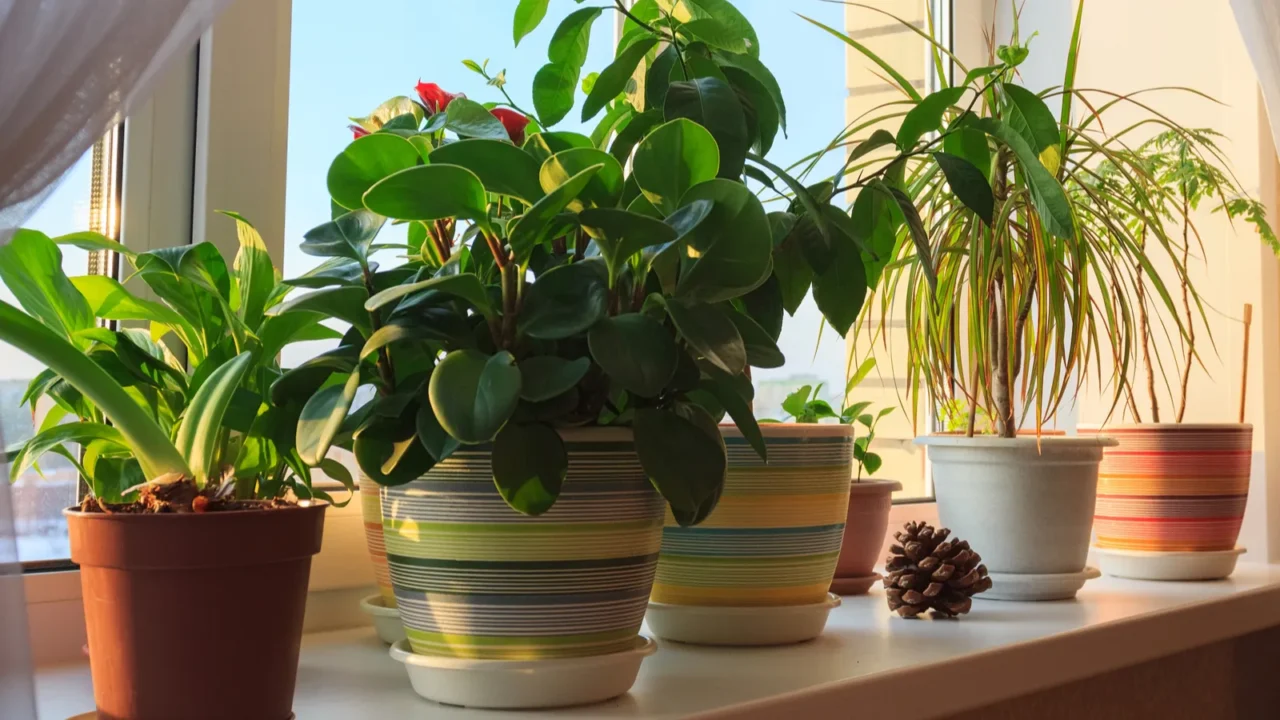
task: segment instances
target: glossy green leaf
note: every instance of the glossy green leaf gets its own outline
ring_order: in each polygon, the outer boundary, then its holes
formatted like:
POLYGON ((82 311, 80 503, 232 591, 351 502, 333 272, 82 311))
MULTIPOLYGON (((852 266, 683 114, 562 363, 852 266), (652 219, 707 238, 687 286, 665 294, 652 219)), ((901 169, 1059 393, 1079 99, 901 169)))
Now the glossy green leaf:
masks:
POLYGON ((1074 216, 1063 188, 1041 162, 1032 146, 1018 133, 1007 125, 993 118, 981 118, 971 122, 974 128, 986 133, 1010 148, 1027 176, 1027 183, 1031 190, 1034 203, 1046 230, 1057 237, 1069 239, 1075 236, 1074 216))
POLYGON ((360 209, 345 214, 308 231, 298 248, 305 254, 318 257, 347 259, 356 261, 361 268, 367 269, 369 265, 370 248, 385 223, 385 218, 368 210, 360 209))
POLYGON ((612 100, 621 94, 644 57, 658 42, 657 38, 650 37, 634 43, 621 52, 614 61, 602 71, 593 86, 584 103, 581 121, 586 122, 592 118, 612 100))
POLYGON ((10 482, 16 482, 47 453, 62 445, 70 443, 83 446, 96 440, 106 441, 123 448, 127 447, 125 438, 116 428, 100 423, 78 422, 53 426, 38 433, 20 445, 18 449, 9 460, 10 466, 10 482))
POLYGON ((704 42, 708 45, 725 51, 737 53, 746 53, 749 49, 750 41, 727 25, 713 18, 699 18, 682 24, 679 29, 685 33, 704 42))
POLYGON ((688 204, 701 200, 713 201, 714 206, 709 216, 690 235, 689 244, 698 255, 681 275, 675 295, 689 302, 718 302, 738 297, 760 285, 769 277, 773 244, 768 220, 761 202, 742 184, 722 179, 717 179, 697 185, 686 193, 682 202, 688 204))
POLYGON ((664 115, 669 121, 682 118, 690 120, 707 129, 717 144, 719 155, 718 176, 724 178, 736 178, 741 176, 744 161, 751 142, 748 136, 745 116, 736 92, 726 82, 714 77, 704 77, 686 81, 672 82, 668 90, 664 107, 664 115))
MULTIPOLYGON (((758 37, 754 28, 741 11, 729 0, 658 0, 659 7, 685 26, 712 19, 722 26, 724 35, 741 39, 742 51, 753 57, 758 57, 760 51, 758 37)), ((700 35, 698 37, 714 46, 716 45, 700 35)))
POLYGON ((407 440, 392 440, 369 434, 354 438, 353 452, 361 472, 379 485, 388 486, 396 486, 403 485, 418 479, 434 466, 435 461, 421 444, 413 441, 412 437, 407 440), (383 469, 394 458, 394 467, 387 471, 383 469))
POLYGON ((993 192, 982 172, 963 158, 943 152, 939 152, 932 155, 942 170, 953 193, 963 203, 989 225, 993 222, 995 202, 993 192))
POLYGON ((580 67, 553 62, 543 65, 535 74, 532 85, 533 104, 541 122, 548 126, 552 126, 564 119, 572 109, 574 104, 574 95, 578 82, 580 67))
POLYGON ((1052 113, 1043 100, 1031 91, 1012 83, 1005 83, 1001 85, 1009 101, 1004 121, 1022 136, 1035 150, 1038 155, 1047 149, 1058 145, 1060 140, 1059 126, 1052 113))
POLYGON ((738 375, 747 365, 746 347, 735 324, 723 310, 715 305, 702 303, 688 305, 677 302, 667 304, 667 310, 679 334, 699 355, 731 375, 738 375))
POLYGON ((528 153, 507 142, 487 139, 470 139, 446 144, 435 150, 430 157, 432 164, 444 164, 462 166, 477 175, 487 192, 514 197, 532 205, 546 194, 539 182, 539 163, 528 153))
POLYGON ((609 153, 593 148, 574 148, 556 153, 543 163, 540 170, 540 180, 543 191, 551 193, 563 187, 583 173, 593 168, 599 168, 589 175, 586 184, 570 198, 567 208, 578 212, 588 207, 615 207, 620 197, 623 184, 623 170, 618 161, 609 153))
POLYGON ((596 175, 605 167, 601 164, 583 169, 559 186, 549 191, 546 196, 536 203, 508 229, 508 240, 518 263, 525 263, 538 245, 548 239, 548 232, 558 226, 556 218, 574 202, 596 175))
POLYGON ((763 84, 747 71, 731 66, 720 68, 738 96, 744 111, 748 129, 748 135, 751 146, 758 155, 767 155, 772 147, 780 126, 780 117, 777 106, 768 89, 763 84))
POLYGON ((753 411, 754 389, 750 378, 744 375, 730 376, 722 372, 717 368, 712 368, 711 373, 700 383, 700 388, 711 394, 722 406, 761 460, 767 462, 767 446, 753 411))
POLYGON ((377 107, 370 115, 360 118, 353 117, 349 119, 370 133, 375 133, 393 119, 409 114, 419 123, 424 117, 424 109, 407 96, 397 96, 386 101, 377 107))
POLYGON ((747 364, 753 367, 769 369, 782 367, 785 363, 785 356, 770 333, 752 318, 727 306, 724 311, 736 328, 742 340, 745 349, 747 364))
POLYGON ((474 350, 465 349, 453 351, 444 357, 431 375, 429 390, 431 404, 442 427, 460 441, 471 444, 487 442, 493 439, 507 422, 518 403, 521 385, 521 375, 511 354, 505 351, 489 356, 474 350))
POLYGON ((991 163, 991 155, 988 138, 986 134, 969 126, 970 122, 977 117, 970 114, 951 128, 943 141, 943 150, 948 153, 964 159, 979 169, 986 180, 990 181, 991 163))
POLYGON ((368 297, 366 290, 362 287, 334 287, 315 291, 297 297, 271 309, 268 314, 273 317, 292 311, 313 311, 349 323, 366 335, 371 331, 371 321, 363 306, 368 297))
POLYGON ((497 434, 491 456, 491 468, 495 484, 500 494, 510 507, 523 514, 533 516, 541 515, 553 506, 559 495, 568 470, 568 458, 562 439, 554 429, 544 423, 524 424, 509 423, 497 434))
POLYGON ((575 387, 587 373, 591 364, 589 359, 584 357, 571 360, 551 355, 536 355, 518 362, 522 377, 521 388, 521 398, 530 402, 540 402, 559 396, 575 387))
POLYGON ((0 245, 0 278, 27 312, 63 338, 70 339, 78 331, 92 326, 94 319, 89 304, 67 277, 62 269, 62 253, 49 237, 40 232, 22 229, 17 231, 7 245, 0 245))
POLYGON ((239 248, 232 265, 239 293, 238 316, 248 328, 256 328, 262 322, 265 310, 280 279, 261 235, 249 221, 237 212, 219 211, 235 221, 239 248))
POLYGON ((785 135, 787 124, 787 115, 785 103, 780 86, 776 78, 772 73, 758 58, 746 54, 724 53, 717 53, 716 57, 723 65, 740 69, 748 73, 765 88, 768 94, 773 100, 779 119, 779 124, 785 135))
POLYGON ((175 445, 190 466, 195 481, 202 486, 217 477, 217 443, 224 416, 235 392, 240 386, 253 362, 253 352, 244 352, 214 371, 190 400, 175 437, 175 445))
POLYGON ((664 121, 661 110, 650 110, 645 112, 634 115, 628 123, 617 133, 610 148, 610 153, 621 163, 625 165, 627 163, 639 142, 650 132, 664 121))
POLYGON ((480 312, 487 315, 493 312, 486 289, 475 274, 466 273, 455 275, 445 275, 418 282, 394 286, 371 297, 364 304, 364 309, 372 312, 409 295, 430 290, 455 296, 468 302, 480 312))
POLYGON ((484 186, 476 175, 462 167, 451 165, 426 165, 408 169, 385 178, 369 189, 364 198, 365 206, 376 213, 393 219, 429 221, 452 217, 487 222, 488 208, 484 186))
POLYGON ((442 462, 449 457, 461 446, 461 442, 449 434, 441 425, 433 409, 429 403, 424 403, 419 409, 416 416, 416 431, 419 442, 436 462, 442 462))
POLYGON ((535 30, 544 18, 548 8, 549 0, 519 0, 515 13, 513 31, 514 42, 517 46, 524 37, 535 30))
POLYGON ((633 162, 633 173, 645 197, 665 215, 675 211, 690 188, 715 178, 720 166, 720 155, 715 139, 707 129, 687 119, 677 119, 657 127, 647 135, 637 148, 633 162))
POLYGON ((70 278, 71 283, 87 302, 93 316, 107 320, 128 321, 151 321, 175 327, 181 327, 187 325, 184 318, 163 304, 137 297, 115 279, 101 275, 87 275, 70 278))
POLYGON ((446 110, 446 129, 452 131, 461 137, 472 138, 484 138, 493 140, 510 142, 510 136, 501 122, 483 105, 463 97, 458 97, 450 102, 446 110))
POLYGON ((331 198, 340 205, 350 210, 355 210, 364 208, 362 199, 366 191, 379 181, 402 170, 419 165, 419 155, 417 149, 406 139, 393 134, 376 133, 354 140, 331 163, 327 177, 327 185, 331 198))
POLYGON ((567 16, 556 29, 549 44, 548 58, 551 62, 564 63, 571 66, 580 67, 586 62, 592 25, 602 12, 600 7, 590 7, 577 10, 567 16))
POLYGON ((51 238, 56 245, 68 245, 89 251, 104 250, 117 253, 126 258, 131 260, 136 257, 136 253, 122 244, 105 236, 101 233, 89 231, 81 231, 51 238))
POLYGON ((538 162, 539 166, 554 154, 576 148, 591 148, 596 147, 589 137, 578 133, 563 131, 543 132, 529 135, 522 147, 523 151, 529 154, 538 162))
POLYGON ((642 397, 657 397, 671 381, 677 369, 677 346, 669 331, 658 321, 644 314, 630 313, 607 318, 592 326, 588 338, 591 355, 609 377, 621 387, 642 397))
POLYGON ((938 131, 941 127, 945 112, 959 101, 967 91, 962 86, 939 90, 932 93, 916 104, 904 117, 898 131, 897 140, 898 148, 904 152, 911 151, 926 133, 938 131))
POLYGON ((338 340, 341 334, 321 324, 328 317, 321 313, 312 311, 292 311, 283 314, 267 317, 260 327, 258 334, 261 345, 262 358, 275 358, 284 347, 294 342, 309 340, 325 339, 338 340))
POLYGON ((550 340, 566 338, 584 332, 608 313, 607 267, 597 259, 564 265, 545 272, 527 287, 524 303, 517 321, 517 331, 531 337, 550 340))
POLYGON ((695 405, 679 404, 672 409, 642 408, 636 410, 634 425, 636 449, 642 465, 651 482, 668 502, 678 522, 684 525, 694 524, 709 515, 722 489, 727 470, 726 450, 715 420, 703 409, 695 405))
POLYGON ((351 287, 361 285, 363 281, 363 271, 359 263, 348 258, 336 257, 325 261, 300 276, 281 281, 283 285, 300 288, 317 289, 325 287, 338 286, 351 287))
POLYGON ((812 284, 814 301, 824 318, 842 337, 848 334, 859 314, 866 299, 867 289, 866 271, 861 252, 852 239, 842 232, 837 232, 831 263, 814 274, 812 284))
POLYGON ((677 239, 677 231, 665 222, 647 216, 616 208, 592 208, 584 211, 578 216, 582 226, 595 241, 608 268, 611 287, 629 259, 646 248, 668 244, 677 239))
POLYGON ((322 463, 350 408, 360 384, 360 373, 352 373, 344 384, 325 387, 308 399, 302 410, 296 429, 296 445, 298 453, 307 465, 314 467, 322 463))

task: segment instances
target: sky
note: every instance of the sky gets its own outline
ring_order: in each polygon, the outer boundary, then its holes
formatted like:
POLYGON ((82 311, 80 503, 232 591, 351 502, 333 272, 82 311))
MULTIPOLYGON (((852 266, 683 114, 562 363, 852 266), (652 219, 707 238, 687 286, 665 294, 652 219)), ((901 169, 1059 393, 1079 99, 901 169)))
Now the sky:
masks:
MULTIPOLYGON (((463 59, 489 60, 490 71, 507 70, 508 90, 520 106, 531 107, 529 87, 534 73, 546 60, 546 46, 558 21, 580 5, 564 0, 554 0, 543 25, 514 48, 511 33, 513 0, 368 0, 356 12, 351 2, 332 0, 294 0, 291 46, 289 145, 287 164, 285 276, 297 276, 317 263, 296 249, 307 230, 328 220, 330 204, 324 182, 330 161, 350 142, 347 117, 365 115, 389 96, 411 95, 419 78, 482 102, 501 99, 496 91, 461 64, 463 59)), ((738 0, 737 4, 758 31, 762 59, 779 79, 788 109, 789 135, 778 139, 768 158, 784 166, 825 144, 843 128, 846 91, 844 46, 795 15, 797 11, 839 28, 844 7, 818 0, 738 0)), ((789 361, 783 368, 755 372, 757 384, 794 378, 796 385, 818 379, 839 392, 844 374, 844 343, 828 329, 815 355, 820 317, 809 300, 794 318, 788 318, 780 344, 789 361)), ((88 157, 73 169, 26 226, 55 235, 87 228, 89 189, 88 157)), ((612 58, 615 13, 608 10, 595 22, 585 72, 602 70, 612 58)), ((28 378, 42 368, 10 348, 0 347, 0 379, 28 378)), ((82 251, 71 250, 63 263, 69 275, 84 273, 86 259, 82 251)), ((284 359, 291 365, 319 349, 300 345, 284 359)), ((577 109, 555 129, 581 131, 577 109)), ((778 416, 780 410, 766 402, 756 406, 761 416, 778 416)), ((0 298, 13 302, 11 294, 0 286, 0 298)))

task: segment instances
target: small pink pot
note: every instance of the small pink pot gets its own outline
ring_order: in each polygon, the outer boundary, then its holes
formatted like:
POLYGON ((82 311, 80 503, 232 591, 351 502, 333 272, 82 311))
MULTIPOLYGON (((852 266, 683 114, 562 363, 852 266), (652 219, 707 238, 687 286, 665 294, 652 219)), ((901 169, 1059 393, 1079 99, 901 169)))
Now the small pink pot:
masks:
POLYGON ((831 586, 831 591, 841 595, 855 595, 865 593, 880 577, 872 570, 879 560, 886 536, 890 510, 892 506, 892 493, 903 488, 898 481, 863 480, 850 483, 850 495, 845 527, 835 577, 831 586))
POLYGON ((1100 469, 1095 520, 1097 546, 1103 549, 1172 552, 1227 551, 1235 549, 1247 501, 1251 467, 1252 426, 1245 424, 1138 424, 1104 428, 1107 435, 1119 441, 1119 446, 1106 449, 1100 469))

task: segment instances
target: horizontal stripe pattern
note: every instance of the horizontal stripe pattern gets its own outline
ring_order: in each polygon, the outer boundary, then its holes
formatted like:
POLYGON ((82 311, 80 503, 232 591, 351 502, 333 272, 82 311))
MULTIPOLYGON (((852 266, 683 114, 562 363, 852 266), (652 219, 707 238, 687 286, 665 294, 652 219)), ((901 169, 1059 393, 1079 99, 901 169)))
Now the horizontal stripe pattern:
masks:
POLYGON ((526 517, 509 508, 494 488, 487 448, 466 448, 433 468, 420 479, 400 487, 382 489, 382 523, 392 583, 410 644, 415 652, 478 659, 526 659, 576 657, 621 651, 629 648, 640 628, 656 568, 660 546, 664 504, 647 480, 631 443, 568 442, 570 465, 559 499, 549 512, 537 517, 526 517))
POLYGON ((846 429, 835 435, 825 426, 820 437, 805 437, 792 425, 774 435, 766 424, 763 430, 770 462, 766 465, 736 432, 723 432, 730 454, 725 490, 715 510, 699 527, 680 528, 668 513, 652 600, 659 603, 710 606, 796 605, 820 602, 825 596, 835 570, 846 518, 852 470, 853 435, 846 429))
POLYGON ((396 600, 391 581, 384 541, 381 514, 380 489, 373 481, 362 477, 358 483, 361 511, 367 547, 369 552, 379 593, 387 607, 396 607, 396 600))
POLYGON ((1101 431, 1119 441, 1119 446, 1106 449, 1100 469, 1095 524, 1098 546, 1110 549, 1158 551, 1210 551, 1234 549, 1246 507, 1251 467, 1252 429, 1248 426, 1165 425, 1110 428, 1101 431))

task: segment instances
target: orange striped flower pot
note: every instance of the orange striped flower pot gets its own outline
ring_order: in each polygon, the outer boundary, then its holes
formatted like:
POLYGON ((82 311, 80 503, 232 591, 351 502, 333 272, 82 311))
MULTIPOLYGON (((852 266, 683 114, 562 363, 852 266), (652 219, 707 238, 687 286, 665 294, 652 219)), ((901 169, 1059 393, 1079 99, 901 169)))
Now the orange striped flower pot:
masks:
POLYGON ((359 482, 360 499, 367 546, 373 563, 375 579, 385 607, 396 608, 396 598, 392 587, 383 533, 383 526, 379 486, 370 479, 362 477, 359 482))
POLYGON ((1105 428, 1105 433, 1119 441, 1119 446, 1106 449, 1100 469, 1095 521, 1098 548, 1113 550, 1169 552, 1231 551, 1235 548, 1245 510, 1251 470, 1252 426, 1236 424, 1143 424, 1105 428))

